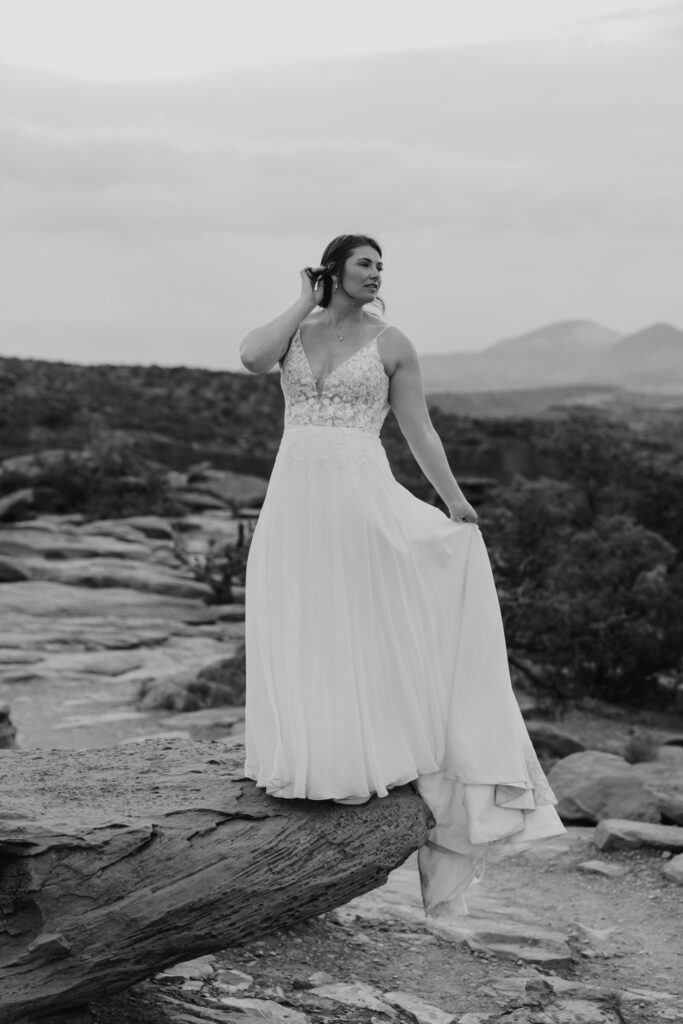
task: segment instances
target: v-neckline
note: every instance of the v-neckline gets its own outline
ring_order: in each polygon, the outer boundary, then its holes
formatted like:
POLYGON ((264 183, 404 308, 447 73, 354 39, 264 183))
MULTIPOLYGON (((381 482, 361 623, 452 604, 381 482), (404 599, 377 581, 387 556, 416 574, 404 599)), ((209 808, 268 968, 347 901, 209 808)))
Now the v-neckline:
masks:
POLYGON ((301 328, 297 328, 296 336, 310 376, 312 380, 317 394, 318 400, 322 399, 327 382, 339 369, 377 340, 386 328, 382 328, 379 333, 357 349, 343 360, 322 378, 322 388, 319 388, 319 382, 314 374, 307 354, 304 348, 301 337, 301 328))

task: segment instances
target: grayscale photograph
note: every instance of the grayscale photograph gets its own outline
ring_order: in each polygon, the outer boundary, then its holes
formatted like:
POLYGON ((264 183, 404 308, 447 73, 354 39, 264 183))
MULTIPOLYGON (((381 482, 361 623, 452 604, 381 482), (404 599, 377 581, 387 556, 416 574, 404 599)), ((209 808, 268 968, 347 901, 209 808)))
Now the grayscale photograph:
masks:
POLYGON ((340 0, 0 0, 0 1024, 683 1024, 683 0, 340 0))

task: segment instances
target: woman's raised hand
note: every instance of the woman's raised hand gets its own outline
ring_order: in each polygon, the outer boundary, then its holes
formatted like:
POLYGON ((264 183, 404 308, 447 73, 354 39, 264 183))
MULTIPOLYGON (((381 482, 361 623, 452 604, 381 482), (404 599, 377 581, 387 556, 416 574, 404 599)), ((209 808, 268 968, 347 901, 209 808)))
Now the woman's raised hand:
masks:
POLYGON ((301 270, 300 274, 302 281, 302 297, 310 300, 314 307, 318 305, 322 299, 324 290, 323 274, 325 268, 321 267, 306 267, 301 270))

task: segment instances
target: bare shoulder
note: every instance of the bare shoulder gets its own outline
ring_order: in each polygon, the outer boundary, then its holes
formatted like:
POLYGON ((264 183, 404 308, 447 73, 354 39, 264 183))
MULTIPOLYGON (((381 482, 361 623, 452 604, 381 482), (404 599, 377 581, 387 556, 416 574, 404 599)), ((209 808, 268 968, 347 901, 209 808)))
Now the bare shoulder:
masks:
POLYGON ((299 325, 299 329, 307 327, 309 328, 314 327, 321 321, 321 310, 315 309, 304 318, 299 325))
POLYGON ((390 325, 384 330, 378 343, 387 374, 391 377, 398 368, 419 366, 419 360, 416 349, 409 337, 397 327, 390 325))

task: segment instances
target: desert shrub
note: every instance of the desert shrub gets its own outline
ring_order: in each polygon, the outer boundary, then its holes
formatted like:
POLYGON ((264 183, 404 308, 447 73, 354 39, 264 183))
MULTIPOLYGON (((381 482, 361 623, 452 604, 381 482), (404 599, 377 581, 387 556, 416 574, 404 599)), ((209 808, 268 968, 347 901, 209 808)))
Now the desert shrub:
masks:
POLYGON ((528 482, 519 478, 511 489, 502 489, 483 526, 490 542, 510 653, 516 665, 529 668, 529 679, 553 692, 562 701, 581 693, 616 702, 651 703, 657 690, 658 674, 676 669, 683 657, 683 571, 672 544, 626 515, 600 515, 588 523, 586 505, 570 486, 553 481, 528 482))
POLYGON ((180 535, 176 533, 174 541, 174 549, 177 556, 191 571, 195 579, 208 585, 212 592, 212 603, 227 604, 235 602, 234 585, 244 586, 246 581, 246 567, 249 549, 249 538, 245 537, 244 531, 240 531, 240 539, 235 543, 222 543, 212 540, 209 544, 205 555, 189 554, 180 535))
POLYGON ((624 750, 624 757, 629 763, 634 764, 644 762, 650 762, 658 759, 658 739, 651 733, 633 728, 625 745, 624 750))

